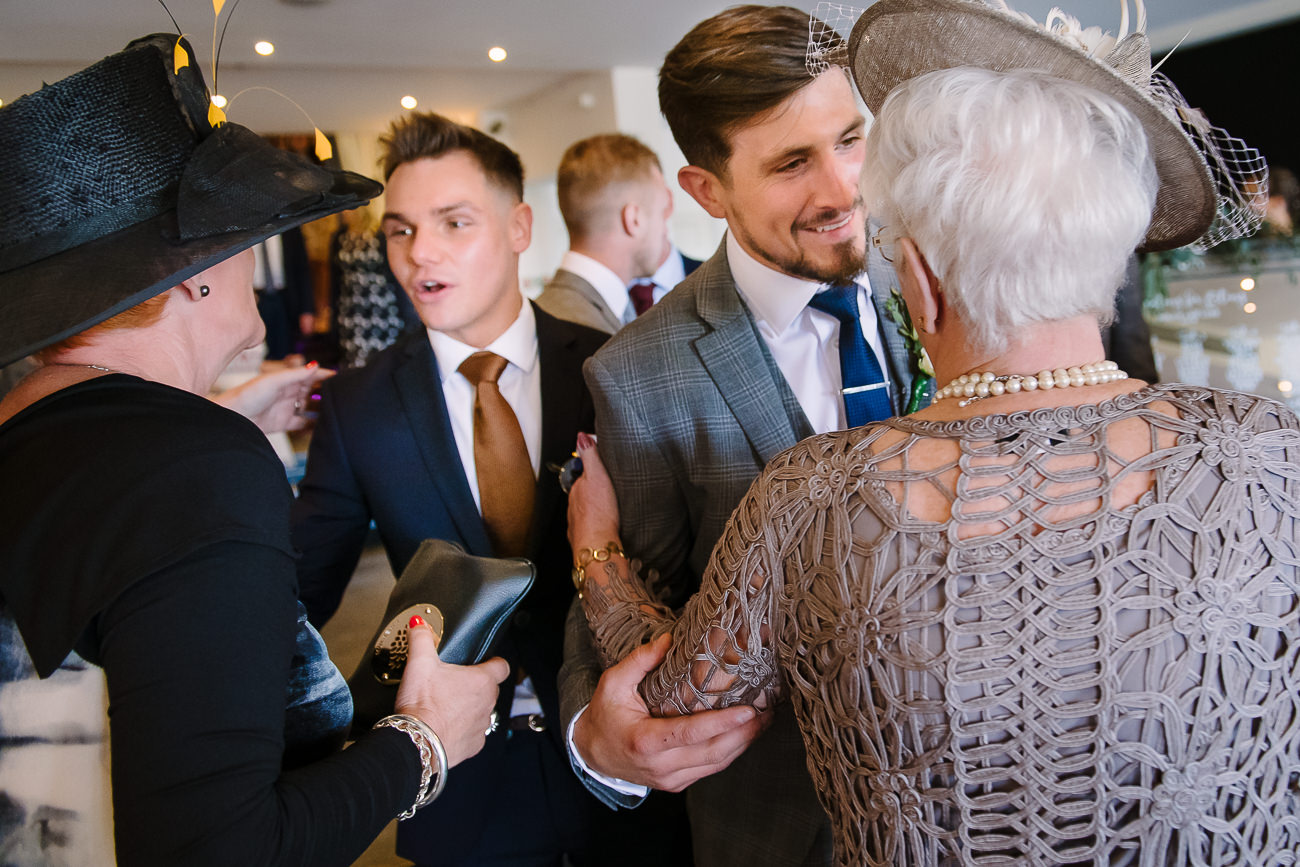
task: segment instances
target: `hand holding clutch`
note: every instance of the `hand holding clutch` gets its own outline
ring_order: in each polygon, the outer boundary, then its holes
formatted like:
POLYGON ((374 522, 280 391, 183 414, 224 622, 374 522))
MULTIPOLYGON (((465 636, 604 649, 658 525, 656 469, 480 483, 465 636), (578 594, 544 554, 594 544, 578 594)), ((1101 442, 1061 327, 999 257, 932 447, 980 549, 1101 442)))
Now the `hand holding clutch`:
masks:
POLYGON ((535 566, 524 558, 488 558, 469 555, 452 542, 432 539, 424 541, 401 575, 390 596, 385 616, 358 667, 349 679, 354 701, 354 732, 369 728, 375 721, 393 711, 396 689, 405 666, 408 637, 407 625, 412 615, 418 615, 430 624, 439 637, 438 654, 441 662, 470 666, 485 659, 534 582, 535 566))
POLYGON ((435 732, 445 749, 449 768, 479 752, 484 744, 488 725, 499 695, 499 684, 509 677, 509 664, 497 656, 477 665, 461 666, 440 660, 436 651, 434 632, 426 626, 417 626, 408 630, 410 658, 400 685, 395 694, 395 709, 398 714, 408 714, 419 718, 435 732))

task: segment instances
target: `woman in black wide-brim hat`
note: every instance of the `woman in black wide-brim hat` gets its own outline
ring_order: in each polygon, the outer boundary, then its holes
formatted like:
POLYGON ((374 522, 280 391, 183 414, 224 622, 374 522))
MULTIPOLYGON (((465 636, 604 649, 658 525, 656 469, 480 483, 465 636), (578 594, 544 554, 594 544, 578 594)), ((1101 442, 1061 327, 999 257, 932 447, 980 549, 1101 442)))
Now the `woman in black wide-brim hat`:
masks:
POLYGON ((394 816, 430 802, 446 781, 448 767, 479 751, 506 665, 499 659, 464 669, 439 662, 429 628, 411 628, 411 659, 397 698, 398 713, 340 753, 351 716, 351 696, 298 605, 288 518, 291 494, 279 462, 254 424, 203 397, 230 359, 263 338, 251 285, 252 245, 284 229, 361 204, 381 191, 378 184, 351 173, 329 170, 273 148, 242 126, 208 123, 209 96, 185 41, 153 35, 79 73, 0 108, 0 366, 34 353, 41 365, 0 402, 0 656, 0 792, 0 848, 9 853, 35 846, 60 863, 113 863, 150 864, 349 864, 394 816), (111 764, 111 812, 99 748, 105 739, 111 764), (109 725, 102 733, 105 687, 109 725))
MULTIPOLYGON (((846 44, 827 37, 826 48, 844 58, 874 120, 863 149, 863 191, 906 304, 898 323, 929 353, 939 386, 932 405, 914 414, 810 437, 773 458, 731 514, 692 598, 677 612, 656 604, 624 555, 614 488, 591 441, 578 445, 586 472, 570 491, 568 525, 584 609, 605 660, 620 660, 648 636, 671 632, 671 650, 640 686, 653 713, 670 716, 737 704, 791 702, 807 752, 807 767, 831 825, 836 867, 976 867, 1048 864, 1144 867, 1296 864, 1300 827, 1300 419, 1272 399, 1194 384, 1136 382, 1105 357, 1100 333, 1133 250, 1209 245, 1258 226, 1264 165, 1258 154, 1213 127, 1152 70, 1140 2, 1137 33, 1108 37, 1055 9, 1046 28, 983 0, 876 0, 859 17, 846 44)), ((616 467, 615 481, 654 477, 654 457, 616 467)), ((637 556, 653 529, 627 526, 627 557, 637 556)))

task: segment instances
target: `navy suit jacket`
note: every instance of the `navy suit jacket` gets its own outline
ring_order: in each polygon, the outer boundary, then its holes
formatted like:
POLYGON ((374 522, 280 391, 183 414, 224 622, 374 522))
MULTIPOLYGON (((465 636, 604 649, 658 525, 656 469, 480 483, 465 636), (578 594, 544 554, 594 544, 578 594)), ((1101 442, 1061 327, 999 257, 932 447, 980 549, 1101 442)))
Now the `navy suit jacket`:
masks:
POLYGON ((688 277, 703 264, 702 260, 698 260, 687 256, 683 253, 678 253, 682 261, 684 270, 684 275, 688 277))
MULTIPOLYGON (((310 446, 307 469, 293 513, 293 540, 301 555, 298 572, 300 595, 313 623, 319 626, 333 614, 356 565, 373 518, 395 574, 400 574, 424 538, 440 538, 455 542, 474 555, 491 555, 490 545, 456 448, 435 357, 423 328, 400 339, 362 368, 342 373, 324 383, 320 418, 310 446)), ((594 410, 581 373, 582 363, 606 340, 605 334, 549 316, 535 307, 542 381, 542 458, 527 554, 537 567, 537 581, 514 617, 500 651, 514 669, 520 666, 530 675, 560 751, 564 750, 555 677, 561 664, 564 620, 573 593, 564 496, 547 462, 563 463, 573 451, 577 432, 594 430, 594 410)), ((454 781, 436 805, 403 824, 403 838, 423 837, 445 854, 474 843, 493 807, 490 800, 504 760, 506 734, 504 725, 479 754, 456 768, 454 781)), ((508 717, 514 677, 504 683, 498 707, 508 717)))

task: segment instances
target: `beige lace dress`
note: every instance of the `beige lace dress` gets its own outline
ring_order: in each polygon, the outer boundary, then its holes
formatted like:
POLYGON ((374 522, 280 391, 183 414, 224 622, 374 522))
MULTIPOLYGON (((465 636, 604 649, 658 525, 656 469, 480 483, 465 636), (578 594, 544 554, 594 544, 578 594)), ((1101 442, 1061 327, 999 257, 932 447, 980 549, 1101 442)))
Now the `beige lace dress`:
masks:
POLYGON ((1091 405, 946 421, 903 419, 808 439, 773 461, 744 498, 714 552, 700 592, 678 617, 650 602, 638 578, 586 589, 584 603, 606 662, 617 660, 650 635, 672 628, 675 639, 668 658, 643 684, 643 695, 665 715, 739 703, 792 702, 806 741, 809 767, 835 831, 835 858, 840 865, 1201 864, 1294 865, 1300 846, 1300 612, 1297 607, 1300 427, 1290 410, 1264 398, 1190 386, 1161 386, 1091 405))

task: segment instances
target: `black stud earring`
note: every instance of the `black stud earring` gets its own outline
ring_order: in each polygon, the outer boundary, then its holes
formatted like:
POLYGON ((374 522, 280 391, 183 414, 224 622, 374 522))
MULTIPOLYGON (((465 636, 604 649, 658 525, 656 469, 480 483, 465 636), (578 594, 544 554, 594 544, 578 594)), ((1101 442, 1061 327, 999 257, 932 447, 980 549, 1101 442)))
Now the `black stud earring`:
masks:
POLYGON ((205 298, 209 296, 211 289, 206 285, 202 285, 199 287, 200 295, 201 297, 205 298))

